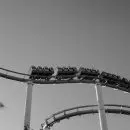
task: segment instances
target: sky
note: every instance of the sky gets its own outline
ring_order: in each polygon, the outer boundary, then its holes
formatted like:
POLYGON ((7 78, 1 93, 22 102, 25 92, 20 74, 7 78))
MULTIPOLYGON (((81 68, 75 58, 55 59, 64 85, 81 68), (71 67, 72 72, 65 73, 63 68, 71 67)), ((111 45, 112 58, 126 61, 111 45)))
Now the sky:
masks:
MULTIPOLYGON (((100 70, 120 75, 130 79, 130 68, 129 70, 130 62, 130 17, 130 2, 126 0, 48 0, 0 0, 0 67, 2 67, 20 72, 27 73, 31 65, 40 66, 50 66, 54 67, 59 66, 75 66, 77 67, 82 66, 90 68, 94 67, 100 70)), ((32 110, 31 117, 31 127, 35 130, 39 130, 41 123, 43 123, 45 118, 54 113, 64 109, 81 105, 97 104, 94 84, 61 84, 59 85, 34 85, 33 90, 32 110)), ((6 107, 0 110, 0 130, 23 130, 24 115, 25 107, 26 90, 27 84, 0 78, 0 102, 3 102, 6 107)), ((52 127, 52 130, 80 130, 78 129, 100 130, 98 115, 83 115, 85 116, 71 118, 70 120, 64 120, 52 127)), ((120 91, 115 91, 112 89, 107 87, 103 87, 103 97, 105 103, 130 105, 130 95, 120 91)), ((129 130, 130 124, 129 125, 130 117, 121 115, 117 115, 107 114, 107 121, 109 130, 129 130)))

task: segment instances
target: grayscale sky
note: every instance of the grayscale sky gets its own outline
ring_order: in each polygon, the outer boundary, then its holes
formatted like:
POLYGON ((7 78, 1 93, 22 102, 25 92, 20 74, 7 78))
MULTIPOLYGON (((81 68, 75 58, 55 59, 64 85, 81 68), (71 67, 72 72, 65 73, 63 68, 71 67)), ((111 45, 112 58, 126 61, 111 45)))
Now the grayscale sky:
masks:
MULTIPOLYGON (((64 65, 91 67, 93 66, 100 70, 104 70, 111 73, 115 73, 130 79, 130 11, 130 2, 126 0, 52 0, 0 0, 0 66, 9 69, 21 72, 27 73, 31 65, 39 65, 44 66, 46 65, 55 67, 64 65)), ((35 130, 39 130, 41 124, 47 116, 63 109, 64 109, 81 105, 96 104, 96 99, 94 85, 80 84, 64 84, 59 85, 34 85, 33 94, 32 110, 31 127, 35 130)), ((26 84, 21 83, 0 78, 0 99, 6 106, 6 108, 0 111, 0 130, 23 130, 24 113, 26 89, 26 84)), ((99 125, 98 115, 86 115, 84 116, 71 118, 70 120, 64 120, 57 124, 55 124, 52 130, 82 130, 86 129, 91 130, 100 130, 99 125)), ((110 103, 125 104, 130 105, 130 95, 128 94, 105 87, 103 90, 104 103, 110 103)), ((130 126, 130 117, 126 116, 109 114, 107 117, 109 130, 129 130, 130 126)))

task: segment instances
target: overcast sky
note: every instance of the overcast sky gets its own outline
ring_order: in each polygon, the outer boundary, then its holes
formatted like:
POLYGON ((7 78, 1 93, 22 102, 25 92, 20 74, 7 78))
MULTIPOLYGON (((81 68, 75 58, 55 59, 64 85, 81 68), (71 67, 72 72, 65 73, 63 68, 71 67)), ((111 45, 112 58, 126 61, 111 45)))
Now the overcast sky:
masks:
MULTIPOLYGON (((130 2, 126 0, 71 0, 0 0, 0 66, 9 69, 25 73, 27 73, 31 65, 39 65, 44 66, 46 65, 55 67, 64 65, 91 67, 93 66, 100 70, 104 70, 111 73, 115 73, 130 79, 130 6, 130 2)), ((46 117, 60 110, 81 105, 96 104, 96 99, 94 85, 80 84, 64 84, 59 85, 34 85, 33 94, 32 110, 31 127, 35 130, 39 130, 41 122, 42 124, 46 117)), ((0 78, 0 85, 1 89, 0 94, 0 99, 6 106, 6 108, 0 111, 0 130, 23 130, 24 113, 26 89, 26 84, 21 83, 0 78)), ((77 130, 81 129, 96 130, 100 130, 99 125, 98 115, 86 115, 84 116, 71 118, 70 120, 65 120, 58 124, 54 124, 53 130, 77 130)), ((109 103, 130 105, 130 95, 119 91, 115 91, 112 89, 104 87, 103 90, 104 103, 109 103)), ((109 130, 129 130, 130 126, 130 116, 113 115, 109 114, 107 117, 109 130)))

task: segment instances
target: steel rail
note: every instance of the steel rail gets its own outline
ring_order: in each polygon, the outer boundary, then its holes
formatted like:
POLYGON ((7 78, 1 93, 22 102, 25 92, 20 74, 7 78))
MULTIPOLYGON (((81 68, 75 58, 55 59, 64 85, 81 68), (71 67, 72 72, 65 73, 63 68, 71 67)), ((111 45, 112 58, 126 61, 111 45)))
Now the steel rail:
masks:
POLYGON ((28 74, 22 73, 11 70, 3 68, 0 68, 0 70, 4 70, 4 71, 13 73, 26 76, 31 76, 28 74))
MULTIPOLYGON (((95 107, 99 106, 97 105, 89 105, 85 106, 81 106, 68 109, 66 109, 51 115, 49 118, 45 119, 45 122, 42 124, 41 125, 43 129, 47 127, 49 128, 53 126, 56 123, 60 122, 61 120, 68 119, 75 116, 79 116, 87 114, 93 114, 98 113, 98 109, 95 109, 95 107), (89 108, 92 107, 91 109, 85 110, 80 110, 78 109, 85 108, 89 108)), ((105 108, 105 112, 108 113, 117 114, 130 115, 130 110, 127 110, 129 107, 130 109, 130 106, 126 105, 109 104, 108 104, 103 105, 109 107, 118 107, 116 108, 105 108), (120 106, 120 110, 119 108, 120 106), (126 109, 124 108, 128 108, 126 109)))
MULTIPOLYGON (((49 119, 55 115, 62 114, 60 113, 67 112, 73 110, 81 109, 85 108, 96 107, 99 105, 86 105, 82 106, 79 106, 67 109, 60 111, 47 118, 48 119, 49 119)), ((130 106, 129 105, 125 105, 113 104, 106 104, 103 106, 111 107, 115 107, 126 108, 130 108, 130 106)))

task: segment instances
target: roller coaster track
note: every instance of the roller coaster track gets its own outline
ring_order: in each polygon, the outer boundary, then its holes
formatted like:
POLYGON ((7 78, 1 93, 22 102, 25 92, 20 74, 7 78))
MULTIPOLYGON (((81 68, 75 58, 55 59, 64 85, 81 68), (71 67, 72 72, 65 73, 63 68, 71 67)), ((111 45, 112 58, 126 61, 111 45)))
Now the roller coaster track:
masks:
MULTIPOLYGON (((51 116, 44 120, 46 121, 42 124, 41 123, 42 129, 43 130, 46 128, 49 128, 53 126, 56 123, 60 122, 61 120, 68 119, 75 116, 79 116, 87 114, 93 114, 98 113, 98 109, 96 107, 99 105, 88 105, 84 106, 80 106, 76 107, 63 110, 51 115, 51 116)), ((105 111, 106 113, 119 114, 128 115, 129 117, 130 113, 130 106, 126 105, 109 104, 108 104, 103 105, 105 106, 105 111), (113 107, 114 108, 109 108, 109 107, 113 107)))
MULTIPOLYGON (((21 82, 26 83, 30 81, 34 83, 35 84, 58 84, 73 83, 82 83, 95 84, 97 83, 96 80, 85 79, 85 80, 78 79, 77 77, 73 79, 65 80, 61 80, 63 79, 59 80, 55 78, 57 77, 55 75, 51 77, 51 79, 49 81, 45 80, 40 80, 30 79, 28 78, 32 75, 27 74, 14 71, 8 69, 0 68, 0 77, 8 79, 17 81, 21 82)), ((130 85, 129 87, 124 85, 123 87, 120 87, 120 84, 115 85, 113 84, 109 84, 108 82, 102 83, 103 82, 99 83, 102 85, 100 86, 106 86, 112 88, 114 88, 118 90, 124 91, 130 93, 130 85)), ((100 76, 99 77, 100 79, 100 76)))

